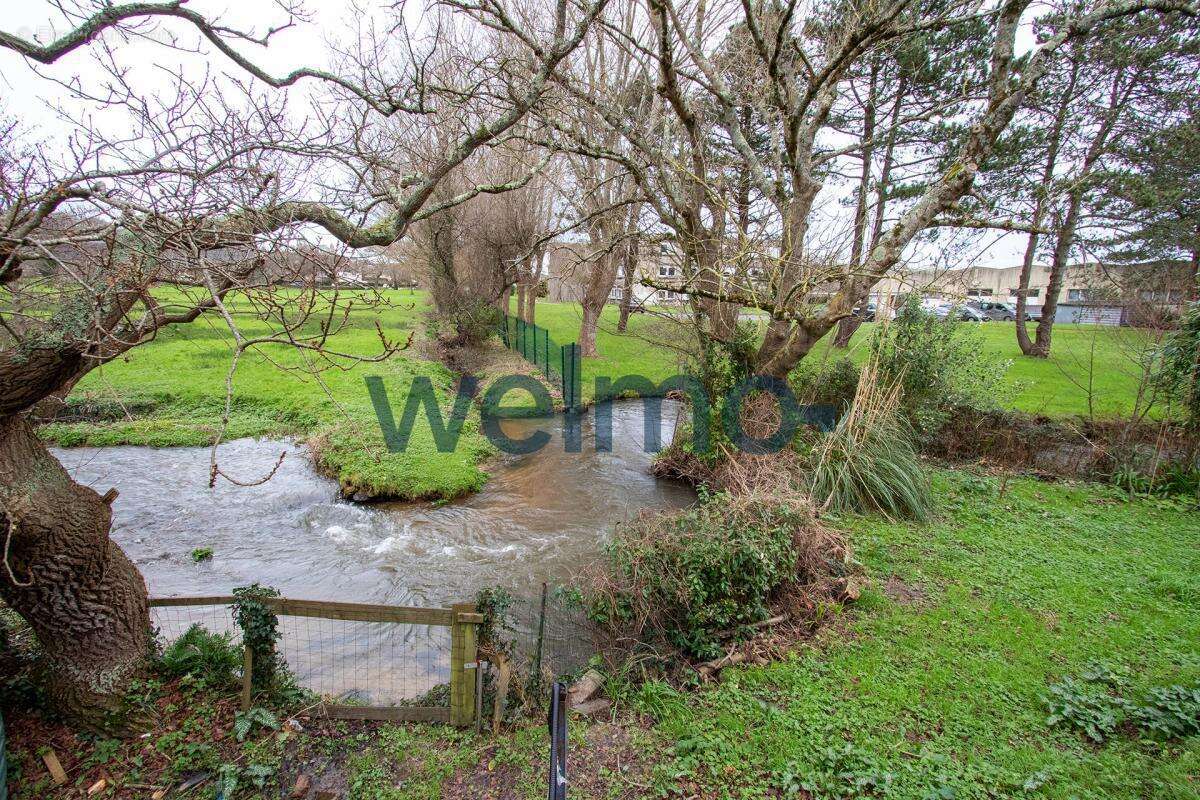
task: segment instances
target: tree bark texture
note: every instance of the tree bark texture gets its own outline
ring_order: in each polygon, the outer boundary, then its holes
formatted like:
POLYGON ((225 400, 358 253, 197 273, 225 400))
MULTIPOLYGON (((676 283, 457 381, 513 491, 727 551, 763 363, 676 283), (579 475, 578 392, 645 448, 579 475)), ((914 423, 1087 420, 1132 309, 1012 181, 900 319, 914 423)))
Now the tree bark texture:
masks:
POLYGON ((122 699, 130 680, 140 672, 150 651, 151 637, 146 585, 136 567, 110 538, 111 508, 96 492, 75 482, 39 440, 26 416, 15 414, 0 419, 0 530, 4 535, 7 558, 0 568, 0 596, 32 626, 44 649, 49 698, 55 709, 88 728, 121 732, 130 721, 122 718, 122 699))

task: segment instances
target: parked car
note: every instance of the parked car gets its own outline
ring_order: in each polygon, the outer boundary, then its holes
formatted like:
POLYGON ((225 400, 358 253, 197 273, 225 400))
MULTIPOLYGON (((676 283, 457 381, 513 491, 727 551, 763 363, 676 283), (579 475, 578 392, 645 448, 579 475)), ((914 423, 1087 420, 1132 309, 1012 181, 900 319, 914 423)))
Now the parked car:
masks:
MULTIPOLYGON (((993 300, 977 300, 974 304, 979 310, 993 320, 1008 321, 1015 321, 1017 312, 1015 302, 1004 302, 993 300)), ((1026 320, 1040 320, 1041 312, 1040 305, 1028 304, 1024 315, 1026 320)))
POLYGON ((877 307, 875 303, 868 303, 864 306, 855 307, 852 312, 854 316, 866 322, 875 322, 877 307))
POLYGON ((951 304, 945 300, 929 298, 925 298, 920 301, 920 306, 923 311, 929 314, 943 318, 947 315, 951 304))
POLYGON ((990 321, 988 317, 981 311, 969 304, 961 305, 954 305, 947 303, 926 308, 936 319, 945 319, 953 313, 962 321, 979 322, 990 321))
POLYGON ((968 304, 956 306, 954 310, 958 313, 960 320, 974 322, 988 322, 991 318, 978 308, 975 308, 968 304))
POLYGON ((1016 308, 1011 304, 994 300, 980 299, 968 304, 991 320, 1006 321, 1015 321, 1016 317, 1016 308))

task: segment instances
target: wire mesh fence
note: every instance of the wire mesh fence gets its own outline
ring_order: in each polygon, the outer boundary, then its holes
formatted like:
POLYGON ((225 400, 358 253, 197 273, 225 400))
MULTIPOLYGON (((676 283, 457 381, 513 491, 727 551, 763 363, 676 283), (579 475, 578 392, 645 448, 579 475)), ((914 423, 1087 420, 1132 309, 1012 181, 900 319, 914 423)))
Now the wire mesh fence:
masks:
POLYGON ((547 380, 558 383, 561 389, 564 406, 570 410, 580 405, 581 379, 581 363, 579 347, 576 343, 560 344, 553 339, 547 329, 506 314, 498 332, 507 347, 517 352, 525 359, 541 369, 547 380))
MULTIPOLYGON (((448 693, 434 691, 437 687, 447 685, 450 679, 451 628, 389 621, 381 615, 377 621, 350 620, 280 615, 277 651, 300 685, 335 703, 387 706, 401 704, 421 698, 423 703, 445 706, 449 701, 448 693)), ((152 620, 164 645, 168 645, 194 625, 201 625, 210 632, 229 634, 235 645, 241 645, 241 632, 234 622, 229 604, 151 607, 152 620)))
MULTIPOLYGON (((504 601, 492 607, 456 606, 452 609, 417 609, 275 598, 272 602, 277 613, 279 638, 275 649, 300 686, 321 696, 326 706, 343 714, 368 707, 378 710, 400 707, 425 714, 396 718, 448 720, 461 725, 474 718, 475 663, 487 662, 488 677, 478 679, 492 687, 501 661, 515 682, 514 694, 535 702, 554 681, 570 681, 586 669, 594 656, 606 650, 603 636, 571 589, 543 584, 538 591, 519 597, 503 591, 504 601), (475 626, 488 619, 499 651, 485 643, 476 651, 475 626), (471 620, 470 645, 456 654, 454 630, 467 627, 462 620, 471 620)), ((243 645, 241 631, 234 621, 231 597, 161 599, 152 601, 151 616, 161 642, 166 647, 196 624, 213 633, 227 634, 234 645, 243 645)))
POLYGON ((586 668, 593 657, 605 650, 605 641, 599 627, 589 619, 587 612, 570 589, 543 584, 539 593, 512 597, 497 623, 497 635, 506 646, 514 673, 533 686, 546 686, 557 680, 568 680, 586 668))

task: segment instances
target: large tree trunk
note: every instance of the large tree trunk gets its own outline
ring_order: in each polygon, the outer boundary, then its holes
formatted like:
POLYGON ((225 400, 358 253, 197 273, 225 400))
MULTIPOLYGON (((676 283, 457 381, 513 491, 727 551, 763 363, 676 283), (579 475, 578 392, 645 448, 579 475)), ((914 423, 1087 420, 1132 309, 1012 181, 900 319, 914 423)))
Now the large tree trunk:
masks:
POLYGON ((535 324, 535 306, 537 291, 537 277, 533 260, 535 256, 530 256, 520 267, 520 301, 519 315, 527 324, 535 324))
POLYGON ((632 304, 632 297, 634 282, 634 274, 636 267, 636 256, 626 261, 622 282, 622 295, 620 303, 617 331, 622 333, 626 331, 632 304))
POLYGON ((582 356, 596 356, 596 331, 601 313, 615 282, 618 259, 614 253, 606 252, 590 266, 591 271, 585 284, 581 300, 582 312, 581 326, 578 342, 582 356))
POLYGON ((1067 210, 1058 231, 1046 296, 1042 308, 1042 317, 1037 324, 1035 341, 1027 355, 1044 358, 1049 356, 1051 347, 1054 319, 1076 229, 1082 201, 1082 194, 1077 191, 1071 193, 1067 210))
MULTIPOLYGON (((1018 282, 1016 308, 1015 314, 1016 336, 1019 347, 1023 354, 1029 356, 1035 355, 1033 343, 1029 335, 1026 320, 1028 301, 1028 291, 1032 268, 1035 258, 1038 239, 1038 232, 1031 232, 1028 237, 1026 250, 1024 256, 1018 282)), ((1043 201, 1039 199, 1032 222, 1035 227, 1040 224, 1043 201)))
POLYGON ((151 638, 146 585, 135 566, 109 537, 112 509, 95 491, 75 483, 37 437, 30 422, 20 413, 0 418, 0 532, 7 534, 7 561, 0 570, 0 596, 31 625, 44 649, 48 691, 53 708, 90 729, 127 732, 132 722, 122 706, 125 688, 143 667, 150 652, 151 638))
POLYGON ((531 284, 527 286, 526 295, 526 302, 525 319, 528 324, 536 324, 536 310, 537 290, 536 285, 531 284))
POLYGON ((578 343, 582 356, 596 356, 597 352, 595 343, 600 309, 591 304, 584 304, 582 310, 582 320, 578 343))
POLYGON ((843 318, 839 321, 834 340, 834 346, 843 349, 848 347, 853 336, 861 326, 863 321, 861 317, 855 316, 843 318))

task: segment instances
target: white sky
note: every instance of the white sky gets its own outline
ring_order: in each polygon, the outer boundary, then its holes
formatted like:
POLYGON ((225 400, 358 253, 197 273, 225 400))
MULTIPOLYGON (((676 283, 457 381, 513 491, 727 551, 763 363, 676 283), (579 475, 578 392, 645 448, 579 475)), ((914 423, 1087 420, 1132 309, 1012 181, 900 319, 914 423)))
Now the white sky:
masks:
MULTIPOLYGON (((39 136, 51 139, 61 136, 68 127, 59 117, 63 106, 72 117, 80 112, 71 105, 68 92, 54 82, 79 76, 87 81, 88 48, 81 48, 53 65, 31 67, 30 63, 9 50, 0 49, 0 115, 15 117, 39 136)), ((363 12, 350 0, 309 0, 305 5, 309 19, 275 35, 266 49, 240 41, 234 46, 270 73, 279 76, 301 66, 324 67, 330 62, 327 41, 339 38, 363 12)), ((188 53, 137 40, 123 41, 109 32, 106 40, 117 49, 120 60, 132 70, 132 84, 151 92, 167 83, 164 73, 199 74, 205 70, 247 77, 182 21, 166 19, 157 24, 177 35, 181 45, 200 49, 200 53, 188 53)), ((253 29, 257 34, 284 21, 285 17, 272 0, 192 0, 186 7, 237 29, 253 29)), ((70 27, 46 0, 0 0, 5 9, 0 26, 4 31, 46 43, 70 27)), ((1019 264, 1025 245, 1025 235, 988 233, 977 237, 955 258, 954 266, 1012 266, 1019 264)), ((933 265, 937 253, 926 247, 912 256, 912 266, 933 265)), ((841 193, 837 186, 826 189, 831 205, 841 193)), ((420 13, 413 4, 408 10, 411 22, 420 13)))

